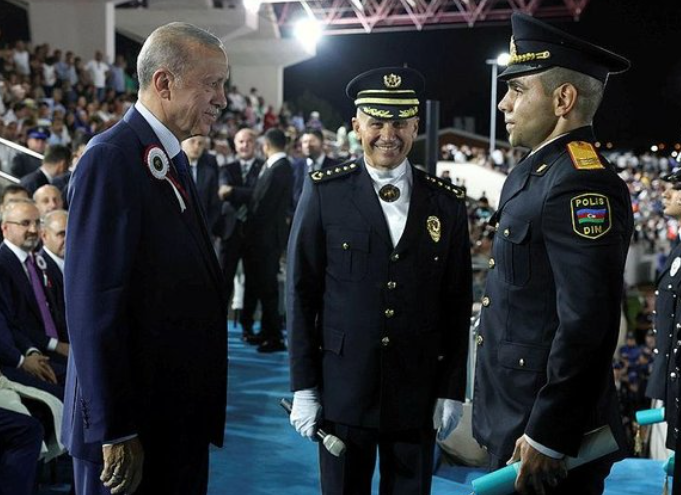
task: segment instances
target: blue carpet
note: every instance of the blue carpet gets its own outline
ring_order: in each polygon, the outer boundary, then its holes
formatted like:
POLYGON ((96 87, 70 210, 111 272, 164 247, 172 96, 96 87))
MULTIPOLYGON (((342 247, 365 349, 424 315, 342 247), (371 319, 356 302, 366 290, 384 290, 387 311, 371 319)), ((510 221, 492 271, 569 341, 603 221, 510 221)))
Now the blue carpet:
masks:
MULTIPOLYGON (((278 404, 280 398, 292 396, 288 390, 288 354, 284 352, 271 354, 258 354, 254 346, 244 345, 240 340, 241 330, 229 325, 229 376, 227 422, 224 448, 211 450, 209 495, 319 495, 317 445, 300 437, 289 424, 285 411, 278 404)), ((605 495, 661 495, 664 479, 660 461, 628 459, 615 465, 606 483, 605 495)), ((480 469, 451 466, 443 463, 434 477, 432 495, 470 495, 471 481, 484 473, 480 469)), ((373 483, 377 494, 376 478, 373 483)))

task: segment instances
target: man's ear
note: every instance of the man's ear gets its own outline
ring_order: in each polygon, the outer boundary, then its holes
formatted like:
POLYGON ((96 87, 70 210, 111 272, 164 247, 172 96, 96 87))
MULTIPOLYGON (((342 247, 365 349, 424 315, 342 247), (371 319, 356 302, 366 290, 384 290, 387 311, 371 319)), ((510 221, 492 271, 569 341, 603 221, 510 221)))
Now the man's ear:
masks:
POLYGON ((159 69, 155 71, 152 77, 152 84, 156 93, 163 99, 170 99, 170 92, 171 88, 175 82, 174 76, 170 72, 165 69, 159 69))
POLYGON ((414 133, 413 137, 415 138, 418 136, 419 122, 420 121, 418 117, 415 117, 414 128, 414 133))
POLYGON ((576 87, 569 83, 564 83, 554 91, 554 114, 558 117, 566 117, 574 108, 576 104, 578 96, 578 91, 576 87))

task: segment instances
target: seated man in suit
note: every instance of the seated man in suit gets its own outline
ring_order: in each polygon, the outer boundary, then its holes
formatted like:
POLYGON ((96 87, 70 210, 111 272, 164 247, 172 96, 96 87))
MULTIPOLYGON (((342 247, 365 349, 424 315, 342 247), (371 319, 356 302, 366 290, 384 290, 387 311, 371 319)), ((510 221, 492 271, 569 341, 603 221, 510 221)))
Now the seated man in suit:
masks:
POLYGON ((69 169, 71 158, 71 152, 68 147, 61 145, 50 145, 47 149, 40 168, 28 174, 21 178, 21 184, 32 194, 40 187, 44 185, 49 184, 57 177, 65 173, 69 169))
POLYGON ((40 352, 49 356, 54 364, 64 365, 69 352, 69 344, 59 339, 56 322, 46 295, 46 287, 48 280, 46 273, 46 265, 42 257, 35 257, 33 252, 37 246, 39 239, 40 221, 39 210, 31 200, 18 200, 8 204, 3 215, 2 228, 5 240, 0 247, 0 287, 6 300, 8 311, 7 318, 11 326, 24 333, 37 347, 40 352))
POLYGON ((47 277, 46 294, 55 319, 59 340, 68 343, 69 339, 66 326, 63 273, 64 269, 66 227, 69 214, 64 210, 59 209, 47 213, 42 220, 41 238, 43 245, 39 252, 46 265, 45 273, 47 277))
POLYGON ((293 194, 293 211, 295 211, 296 206, 300 197, 305 179, 310 172, 327 168, 337 165, 338 161, 326 155, 324 149, 324 137, 321 130, 308 128, 300 138, 301 151, 304 156, 300 159, 296 160, 293 164, 294 177, 293 194))
POLYGON ((17 495, 31 495, 34 490, 38 460, 44 435, 43 428, 38 420, 32 417, 2 408, 0 408, 0 445, 4 446, 0 452, 0 494, 17 495))
POLYGON ((212 236, 219 236, 219 224, 221 207, 218 195, 218 168, 216 159, 206 151, 207 138, 203 136, 194 136, 183 141, 181 147, 186 154, 190 165, 190 174, 196 185, 199 198, 204 212, 207 225, 212 236))
MULTIPOLYGON (((236 273, 239 261, 243 258, 244 224, 248 210, 248 205, 251 199, 263 161, 255 156, 257 134, 249 128, 244 128, 237 132, 234 139, 237 160, 229 163, 220 169, 219 186, 219 197, 223 201, 222 210, 222 222, 220 259, 229 297, 232 298, 234 287, 234 277, 236 273)), ((243 340, 252 344, 258 343, 249 328, 244 330, 243 340)))
POLYGON ((279 296, 278 283, 279 261, 288 241, 288 226, 286 220, 291 199, 293 178, 290 163, 286 155, 286 137, 280 129, 270 129, 265 133, 263 147, 267 160, 263 166, 248 209, 248 217, 244 227, 244 268, 246 276, 244 303, 241 320, 241 324, 245 331, 251 330, 253 325, 253 316, 258 300, 262 306, 261 331, 257 337, 260 342, 258 352, 276 352, 286 350, 282 335, 282 321, 279 312, 279 296))
POLYGON ((43 217, 50 212, 62 209, 64 205, 62 193, 59 188, 53 185, 48 184, 42 186, 35 191, 33 195, 33 199, 40 213, 40 216, 43 217))

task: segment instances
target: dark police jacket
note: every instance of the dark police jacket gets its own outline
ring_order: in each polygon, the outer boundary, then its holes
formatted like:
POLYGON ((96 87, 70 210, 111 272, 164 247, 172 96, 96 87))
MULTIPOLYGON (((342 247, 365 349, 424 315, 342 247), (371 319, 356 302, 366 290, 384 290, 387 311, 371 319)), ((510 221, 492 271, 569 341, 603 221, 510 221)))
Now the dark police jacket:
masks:
POLYGON ((679 369, 675 358, 669 358, 672 353, 677 354, 679 331, 681 327, 681 314, 679 305, 681 293, 681 243, 670 252, 663 270, 657 279, 655 318, 656 347, 654 351, 654 358, 653 367, 646 390, 646 397, 665 400, 665 415, 668 425, 667 448, 675 449, 675 428, 677 423, 678 407, 677 399, 678 395, 679 369))
POLYGON ((405 230, 397 246, 393 248, 386 219, 362 159, 323 171, 312 172, 305 185, 294 219, 288 249, 287 312, 290 353, 292 390, 320 387, 325 420, 354 426, 392 430, 432 427, 433 406, 438 397, 463 400, 466 386, 466 367, 471 305, 471 265, 465 202, 457 197, 462 192, 413 167, 413 189, 405 230))
POLYGON ((576 456, 584 433, 604 425, 610 426, 620 446, 624 445, 611 364, 619 332, 624 266, 633 227, 631 204, 627 189, 610 164, 594 151, 592 128, 584 127, 560 137, 521 161, 508 177, 501 194, 500 206, 495 219, 497 229, 484 298, 477 346, 473 423, 474 437, 494 455, 506 460, 512 454, 515 441, 524 433, 540 444, 567 455, 576 456))

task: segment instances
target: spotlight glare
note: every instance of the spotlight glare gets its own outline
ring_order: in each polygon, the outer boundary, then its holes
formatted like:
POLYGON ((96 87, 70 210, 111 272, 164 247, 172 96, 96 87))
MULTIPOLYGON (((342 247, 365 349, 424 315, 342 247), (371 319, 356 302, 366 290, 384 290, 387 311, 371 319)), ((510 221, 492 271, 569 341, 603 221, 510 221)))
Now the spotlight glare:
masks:
POLYGON ((299 21, 295 24, 294 32, 295 36, 303 46, 315 46, 323 34, 321 25, 317 20, 310 18, 306 18, 299 21))
POLYGON ((243 5, 245 9, 249 12, 254 13, 258 13, 259 10, 261 5, 261 0, 243 0, 243 5))

